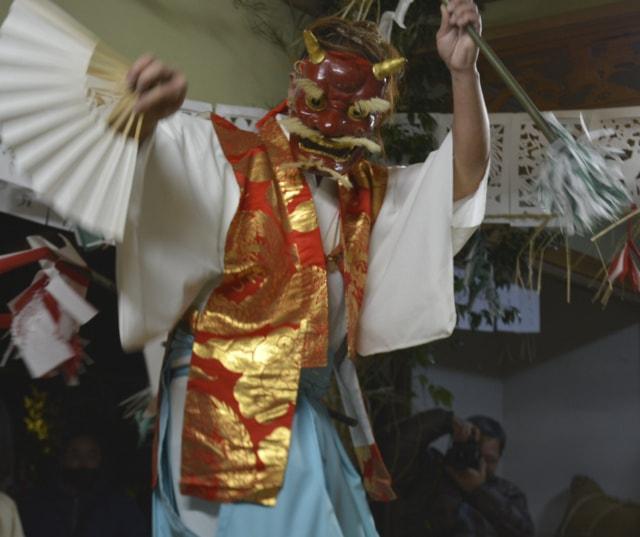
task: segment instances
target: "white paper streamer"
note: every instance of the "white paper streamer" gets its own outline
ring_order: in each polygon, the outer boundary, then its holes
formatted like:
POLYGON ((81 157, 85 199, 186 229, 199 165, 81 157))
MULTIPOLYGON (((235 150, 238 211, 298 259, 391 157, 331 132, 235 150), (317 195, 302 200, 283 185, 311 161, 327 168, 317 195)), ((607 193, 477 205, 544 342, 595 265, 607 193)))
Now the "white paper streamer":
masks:
POLYGON ((395 11, 386 11, 381 16, 378 28, 379 32, 386 41, 390 42, 394 22, 403 29, 406 29, 404 21, 407 11, 414 0, 399 0, 397 5, 395 11))

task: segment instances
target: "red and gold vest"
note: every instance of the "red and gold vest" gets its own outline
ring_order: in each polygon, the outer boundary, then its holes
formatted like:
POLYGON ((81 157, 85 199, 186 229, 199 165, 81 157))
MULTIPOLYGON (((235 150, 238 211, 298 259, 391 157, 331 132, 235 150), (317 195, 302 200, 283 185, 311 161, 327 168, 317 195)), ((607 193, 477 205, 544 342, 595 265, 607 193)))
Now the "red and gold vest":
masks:
MULTIPOLYGON (((193 323, 195 338, 185 408, 182 456, 181 492, 216 501, 250 501, 272 506, 281 486, 286 465, 301 368, 325 366, 327 358, 328 324, 327 269, 312 194, 301 172, 287 165, 293 161, 287 139, 275 119, 282 105, 261 120, 257 134, 241 130, 225 120, 213 115, 213 124, 226 157, 233 168, 240 188, 240 202, 226 239, 223 279, 193 323)), ((364 291, 371 226, 385 196, 387 169, 362 161, 349 176, 355 188, 340 188, 340 210, 342 222, 342 267, 346 294, 349 354, 355 357, 358 319, 364 291)))

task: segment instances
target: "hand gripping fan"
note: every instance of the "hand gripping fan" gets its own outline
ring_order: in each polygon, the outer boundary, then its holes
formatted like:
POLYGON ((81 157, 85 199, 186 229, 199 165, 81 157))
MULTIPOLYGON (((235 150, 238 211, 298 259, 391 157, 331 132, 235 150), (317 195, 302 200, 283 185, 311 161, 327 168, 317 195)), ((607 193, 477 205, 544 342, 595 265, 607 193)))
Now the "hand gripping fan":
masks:
POLYGON ((60 214, 90 231, 102 234, 106 239, 122 240, 132 184, 142 117, 133 113, 135 96, 128 88, 125 78, 131 64, 111 50, 89 31, 54 4, 46 0, 15 0, 6 19, 0 29, 0 140, 13 154, 18 171, 29 179, 31 187, 40 198, 60 214))

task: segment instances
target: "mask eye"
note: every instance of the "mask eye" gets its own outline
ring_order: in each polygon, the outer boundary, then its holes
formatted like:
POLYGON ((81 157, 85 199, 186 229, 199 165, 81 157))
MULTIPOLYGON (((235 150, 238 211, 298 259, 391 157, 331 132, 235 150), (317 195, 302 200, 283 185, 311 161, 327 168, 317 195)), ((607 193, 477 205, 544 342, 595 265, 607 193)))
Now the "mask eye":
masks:
POLYGON ((313 97, 309 95, 306 95, 305 100, 307 107, 315 111, 320 111, 324 109, 326 104, 326 101, 324 96, 317 97, 313 97))
POLYGON ((361 120, 367 117, 367 115, 358 104, 354 104, 349 107, 348 112, 347 112, 349 117, 354 120, 361 120))

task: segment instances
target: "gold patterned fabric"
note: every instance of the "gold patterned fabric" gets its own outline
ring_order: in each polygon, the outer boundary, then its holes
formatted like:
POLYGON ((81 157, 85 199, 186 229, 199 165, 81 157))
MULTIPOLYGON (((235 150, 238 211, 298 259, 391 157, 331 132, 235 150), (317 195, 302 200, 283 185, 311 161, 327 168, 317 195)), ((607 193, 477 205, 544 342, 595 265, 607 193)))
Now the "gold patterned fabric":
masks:
POLYGON ((354 449, 359 468, 363 477, 363 484, 371 498, 377 501, 390 501, 396 499, 396 495, 392 487, 392 480, 389 472, 384 462, 378 446, 374 444, 362 446, 355 446, 354 449))
POLYGON ((362 304, 368 266, 369 237, 373 223, 381 208, 386 188, 388 175, 386 167, 373 165, 367 161, 360 161, 349 175, 351 181, 355 188, 349 189, 340 186, 340 207, 342 227, 343 264, 341 268, 344 280, 347 316, 347 340, 349 357, 355 358, 357 351, 356 346, 359 315, 362 304))
MULTIPOLYGON (((217 501, 250 501, 273 506, 285 472, 301 367, 324 367, 327 357, 328 333, 327 271, 321 238, 311 192, 299 170, 285 165, 292 162, 289 144, 275 119, 276 109, 260 122, 258 134, 240 130, 224 119, 214 116, 213 124, 227 159, 233 167, 241 191, 239 207, 228 232, 225 249, 225 270, 221 283, 210 296, 203 311, 193 322, 195 338, 186 398, 183 434, 181 489, 183 493, 217 501)), ((374 168, 363 162, 354 180, 363 188, 341 193, 341 216, 346 219, 343 237, 349 311, 350 341, 355 330, 366 276, 367 252, 372 210, 384 180, 376 182, 374 168)))

